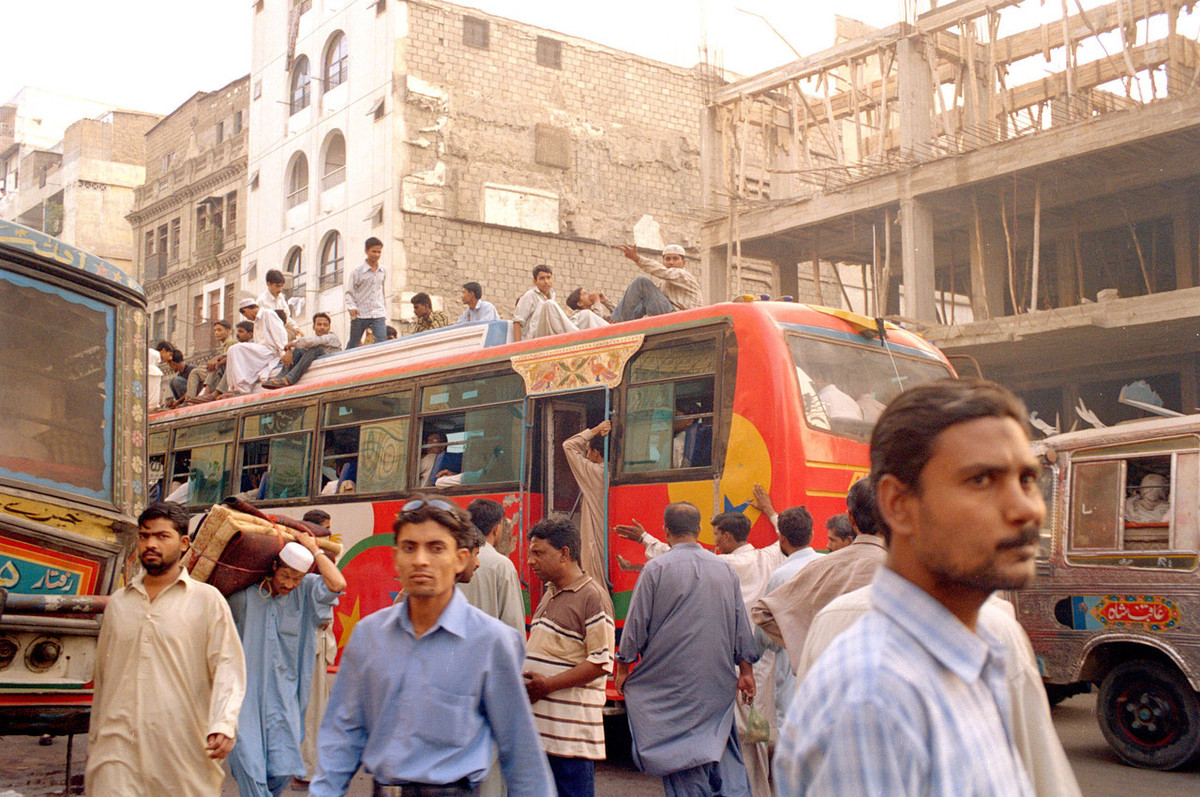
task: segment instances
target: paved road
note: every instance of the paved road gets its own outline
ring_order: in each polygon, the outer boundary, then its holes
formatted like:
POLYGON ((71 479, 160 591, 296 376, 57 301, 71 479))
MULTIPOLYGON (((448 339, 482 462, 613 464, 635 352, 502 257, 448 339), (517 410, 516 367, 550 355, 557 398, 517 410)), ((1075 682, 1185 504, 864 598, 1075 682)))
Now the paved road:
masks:
MULTIPOLYGON (((1191 771, 1166 773, 1140 770, 1123 765, 1107 746, 1095 720, 1093 695, 1080 695, 1068 700, 1053 710, 1055 724, 1085 794, 1089 797, 1195 797, 1200 791, 1200 775, 1194 767, 1191 771)), ((34 737, 10 737, 0 739, 0 797, 48 797, 62 794, 66 742, 57 738, 51 746, 41 748, 34 737)), ((597 769, 597 794, 603 797, 658 797, 663 794, 659 781, 636 772, 626 757, 615 756, 597 769)), ((75 773, 81 773, 86 752, 86 740, 81 737, 74 744, 75 773)), ((351 797, 369 797, 369 780, 360 774, 350 792, 351 797)), ((236 787, 228 779, 222 797, 237 797, 236 787)), ((304 790, 289 788, 284 795, 304 795, 304 790)))

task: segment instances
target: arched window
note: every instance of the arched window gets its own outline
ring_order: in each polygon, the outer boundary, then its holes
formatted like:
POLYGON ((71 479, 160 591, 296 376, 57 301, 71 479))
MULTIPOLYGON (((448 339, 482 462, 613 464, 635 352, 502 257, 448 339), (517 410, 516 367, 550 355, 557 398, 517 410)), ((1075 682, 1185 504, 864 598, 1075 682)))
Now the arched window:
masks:
POLYGON ((287 208, 292 208, 308 201, 309 172, 306 155, 299 153, 294 157, 288 172, 288 185, 287 208))
POLYGON ((294 114, 309 106, 310 100, 310 77, 309 62, 306 56, 300 56, 296 61, 293 67, 290 84, 290 113, 294 114))
POLYGON ((348 44, 346 36, 340 31, 334 33, 326 47, 323 66, 324 90, 327 91, 345 82, 348 77, 348 44))
POLYGON ((285 273, 288 277, 290 284, 287 290, 288 299, 298 296, 303 297, 306 290, 302 248, 298 246, 289 251, 285 260, 285 273))
POLYGON ((335 130, 330 134, 325 143, 322 167, 321 182, 321 189, 323 190, 345 182, 346 148, 345 139, 341 132, 335 130))
POLYGON ((321 250, 319 284, 322 289, 341 283, 342 279, 344 262, 344 251, 340 234, 336 231, 330 231, 326 236, 322 244, 321 250))

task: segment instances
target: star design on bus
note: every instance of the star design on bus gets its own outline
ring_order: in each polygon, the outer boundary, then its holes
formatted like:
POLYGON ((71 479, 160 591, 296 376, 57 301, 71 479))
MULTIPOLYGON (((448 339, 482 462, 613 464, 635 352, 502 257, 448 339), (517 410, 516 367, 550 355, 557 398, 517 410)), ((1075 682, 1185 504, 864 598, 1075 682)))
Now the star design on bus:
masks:
POLYGON ((338 648, 341 649, 346 646, 357 623, 361 619, 360 604, 360 599, 356 598, 353 608, 350 612, 340 613, 338 616, 341 622, 341 633, 338 642, 338 648))
POLYGON ((737 505, 733 504, 727 495, 724 496, 724 511, 743 512, 751 503, 751 499, 737 505))

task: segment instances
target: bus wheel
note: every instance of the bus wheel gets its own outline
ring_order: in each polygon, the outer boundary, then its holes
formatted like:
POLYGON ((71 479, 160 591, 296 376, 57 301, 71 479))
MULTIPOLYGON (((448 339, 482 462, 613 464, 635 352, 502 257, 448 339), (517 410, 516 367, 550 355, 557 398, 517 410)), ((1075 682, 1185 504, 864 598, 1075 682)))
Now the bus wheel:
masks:
POLYGON ((1167 770, 1181 767, 1200 755, 1200 698, 1187 681, 1174 667, 1150 660, 1134 660, 1121 663, 1108 673, 1101 686, 1097 704, 1097 718, 1105 738, 1121 759, 1134 766, 1158 770, 1167 770))

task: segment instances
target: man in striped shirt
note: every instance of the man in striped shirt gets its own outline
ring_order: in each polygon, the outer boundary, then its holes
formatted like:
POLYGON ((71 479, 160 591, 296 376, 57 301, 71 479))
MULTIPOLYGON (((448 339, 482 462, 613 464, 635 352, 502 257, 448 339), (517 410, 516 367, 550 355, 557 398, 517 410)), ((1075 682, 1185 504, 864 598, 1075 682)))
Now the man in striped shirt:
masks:
POLYGON ((534 574, 547 588, 533 616, 527 647, 525 683, 542 743, 549 760, 559 797, 591 797, 594 793, 594 761, 606 757, 602 711, 606 699, 605 682, 615 658, 615 634, 613 606, 605 588, 582 571, 580 561, 581 537, 571 521, 560 516, 542 520, 530 530, 529 563, 534 574))

